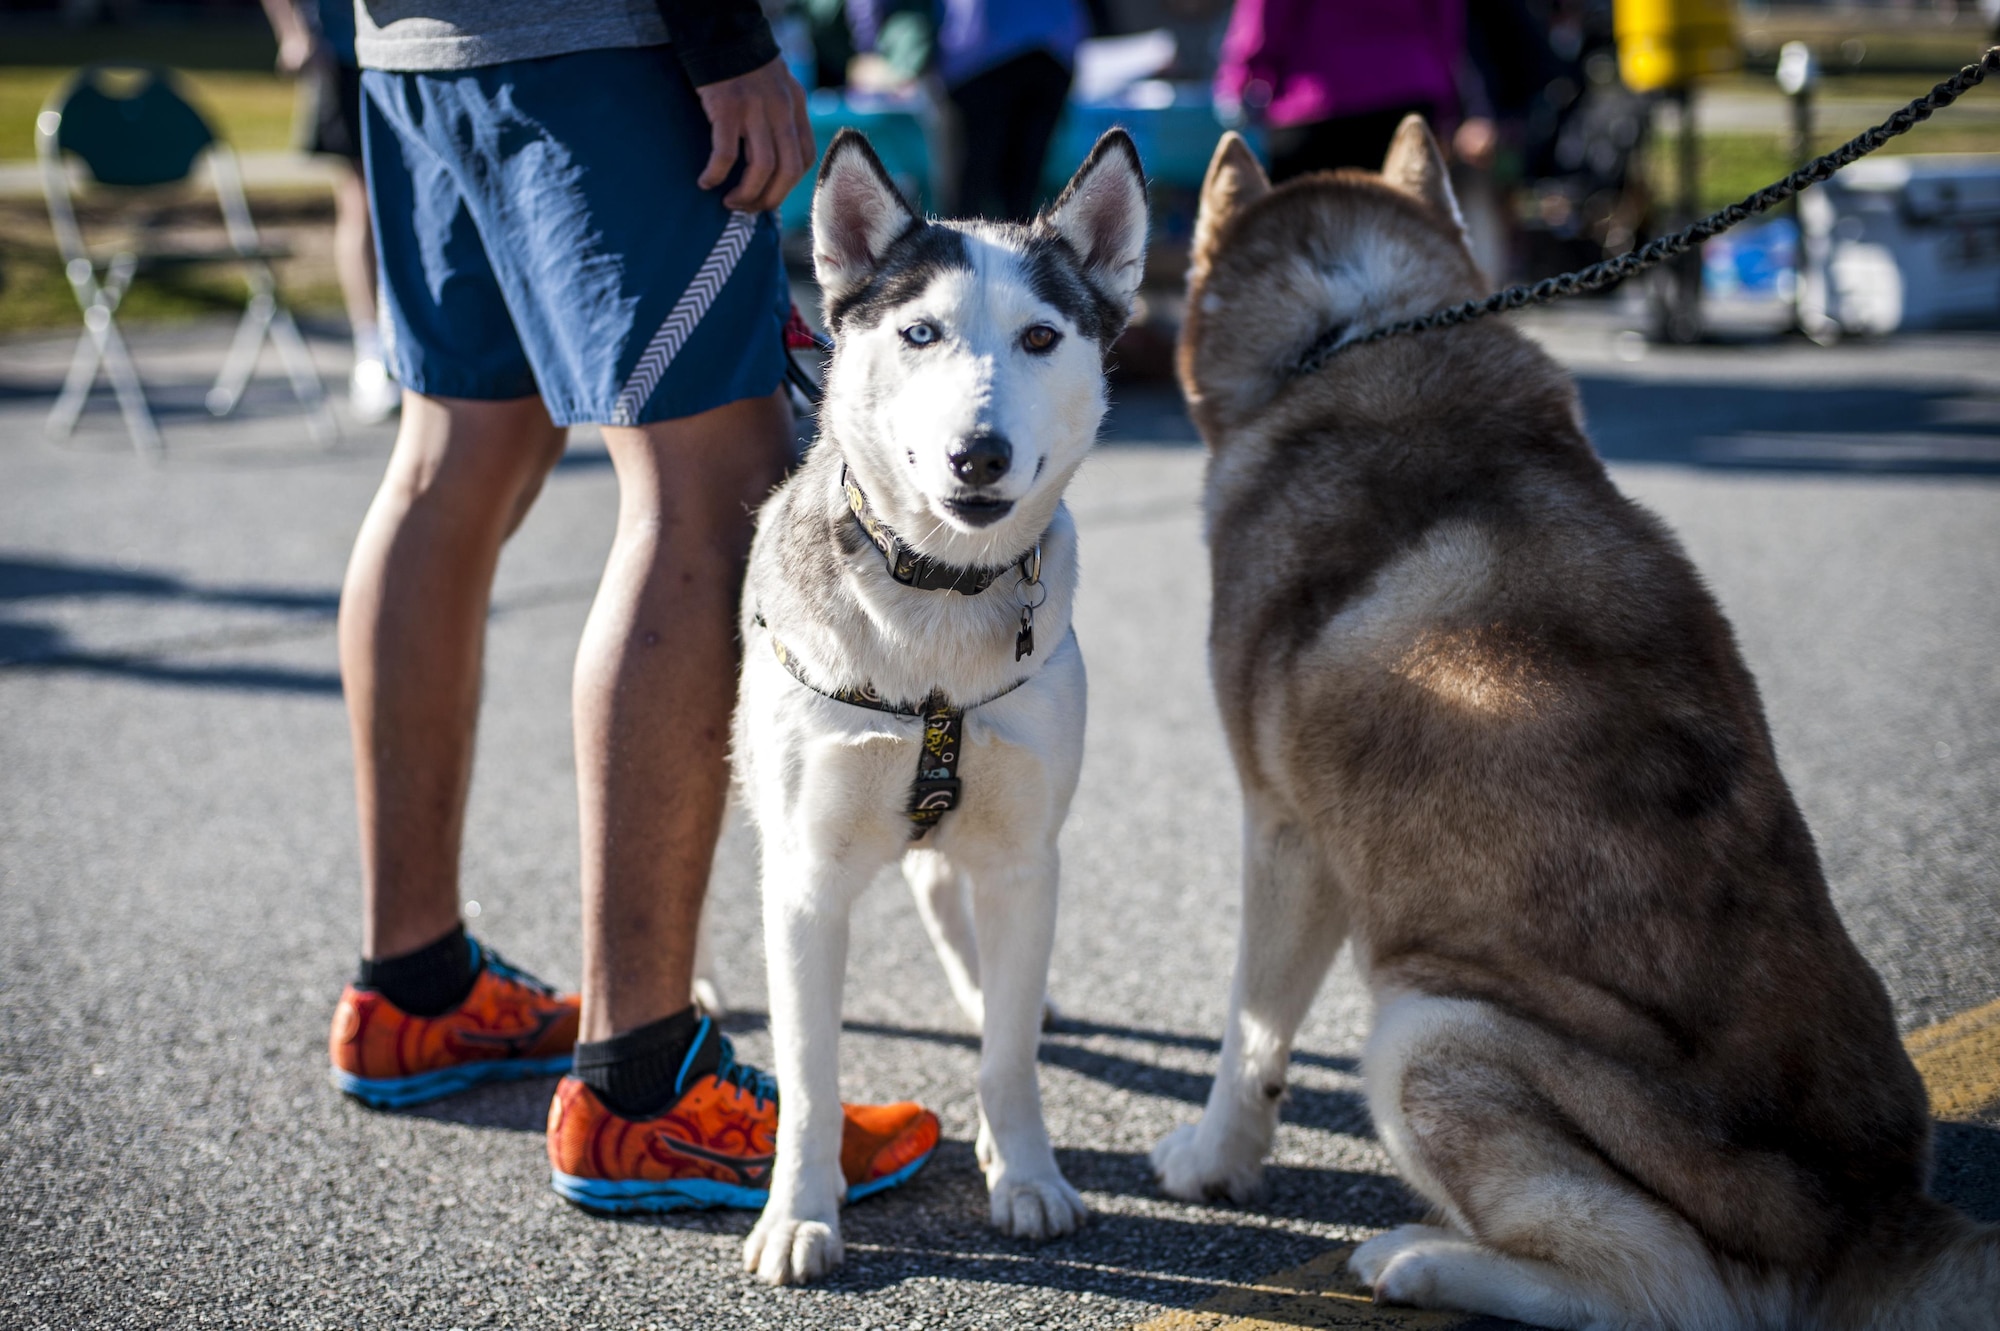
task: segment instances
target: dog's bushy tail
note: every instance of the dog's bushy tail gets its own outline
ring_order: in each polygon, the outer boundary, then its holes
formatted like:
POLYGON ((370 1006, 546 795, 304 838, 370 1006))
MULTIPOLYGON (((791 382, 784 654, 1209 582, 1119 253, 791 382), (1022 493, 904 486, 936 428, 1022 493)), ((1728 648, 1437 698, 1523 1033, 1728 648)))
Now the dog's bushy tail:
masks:
POLYGON ((1947 1331, 2000 1331, 2000 1226, 1976 1224, 1958 1215, 1958 1231, 1921 1274, 1909 1294, 1911 1304, 1922 1314, 1921 1327, 1947 1331))
MULTIPOLYGON (((1876 1276, 1831 1280, 1823 1304, 1825 1325, 1859 1331, 2000 1331, 2000 1226, 1980 1224, 1942 1204, 1927 1201, 1921 1214, 1889 1251, 1867 1255, 1886 1259, 1876 1276)), ((1865 1259, 1854 1264, 1864 1270, 1873 1264, 1865 1259)))

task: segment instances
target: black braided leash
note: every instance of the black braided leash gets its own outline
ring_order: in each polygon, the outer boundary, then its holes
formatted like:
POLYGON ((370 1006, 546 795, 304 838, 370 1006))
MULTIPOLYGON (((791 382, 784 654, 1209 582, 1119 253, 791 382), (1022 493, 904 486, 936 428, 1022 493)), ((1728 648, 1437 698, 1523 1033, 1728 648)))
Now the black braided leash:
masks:
POLYGON ((2000 45, 1987 50, 1978 62, 1970 64, 1882 122, 1782 179, 1680 231, 1654 239, 1640 248, 1580 270, 1506 289, 1492 295, 1377 328, 1348 340, 1344 324, 1321 333, 1289 370, 1292 378, 1315 373, 1340 351, 1400 335, 1449 327, 1491 315, 1603 288, 1673 258, 1752 217, 1764 213, 1913 128, 1981 82, 1989 71, 2000 72, 2000 45))

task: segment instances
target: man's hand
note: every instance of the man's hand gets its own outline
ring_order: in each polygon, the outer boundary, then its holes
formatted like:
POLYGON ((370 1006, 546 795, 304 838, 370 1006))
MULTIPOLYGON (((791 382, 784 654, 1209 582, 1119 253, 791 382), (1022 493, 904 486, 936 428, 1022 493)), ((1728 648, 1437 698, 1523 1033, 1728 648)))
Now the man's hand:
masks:
POLYGON ((704 190, 722 185, 741 155, 746 165, 741 179, 724 201, 732 209, 753 213, 776 208, 815 160, 815 148, 803 90, 779 58, 748 73, 697 88, 698 95, 712 126, 712 156, 697 182, 704 190))
POLYGON ((283 35, 280 41, 276 63, 277 72, 286 75, 298 75, 318 56, 318 46, 310 33, 302 27, 283 35))
POLYGON ((319 54, 314 34, 292 0, 263 0, 263 7, 279 44, 275 67, 280 74, 297 75, 319 54))
POLYGON ((1468 117, 1458 126, 1452 138, 1453 155, 1461 162, 1476 169, 1485 170, 1492 166, 1499 143, 1498 128, 1493 120, 1481 117, 1468 117))

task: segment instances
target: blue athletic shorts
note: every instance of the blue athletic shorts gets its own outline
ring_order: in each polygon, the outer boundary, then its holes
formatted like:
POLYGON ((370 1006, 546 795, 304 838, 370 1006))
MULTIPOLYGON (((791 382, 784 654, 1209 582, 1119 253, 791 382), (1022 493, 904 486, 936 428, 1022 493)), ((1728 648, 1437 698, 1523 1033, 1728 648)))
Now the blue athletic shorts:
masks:
POLYGON ((689 416, 738 400, 771 394, 782 379, 788 293, 773 216, 730 212, 721 201, 726 189, 703 190, 695 183, 710 154, 710 128, 694 91, 668 47, 588 51, 449 73, 364 72, 363 143, 384 300, 383 323, 392 371, 404 386, 425 395, 494 400, 540 394, 556 423, 635 424, 689 416))

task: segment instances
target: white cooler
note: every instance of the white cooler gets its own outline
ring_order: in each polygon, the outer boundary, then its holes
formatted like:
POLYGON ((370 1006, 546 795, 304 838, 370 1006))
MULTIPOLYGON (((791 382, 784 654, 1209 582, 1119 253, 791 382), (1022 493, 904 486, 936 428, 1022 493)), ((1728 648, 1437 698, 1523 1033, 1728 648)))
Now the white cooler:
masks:
POLYGON ((1942 154, 1871 158, 1856 163, 1799 196, 1804 256, 1799 309, 1801 327, 1815 337, 2000 324, 2000 154, 1942 154))

